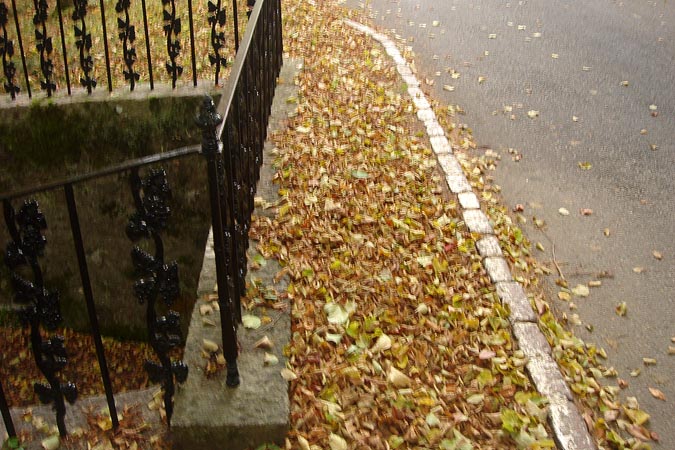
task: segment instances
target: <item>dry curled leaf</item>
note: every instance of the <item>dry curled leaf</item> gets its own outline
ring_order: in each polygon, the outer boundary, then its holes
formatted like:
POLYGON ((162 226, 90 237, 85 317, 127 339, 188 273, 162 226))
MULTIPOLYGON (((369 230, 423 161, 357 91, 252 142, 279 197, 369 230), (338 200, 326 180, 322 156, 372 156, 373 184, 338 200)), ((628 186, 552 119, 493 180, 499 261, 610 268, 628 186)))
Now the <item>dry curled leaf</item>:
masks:
POLYGON ((664 401, 666 400, 664 393, 660 390, 656 388, 648 387, 650 388, 648 388, 652 396, 657 399, 664 401))

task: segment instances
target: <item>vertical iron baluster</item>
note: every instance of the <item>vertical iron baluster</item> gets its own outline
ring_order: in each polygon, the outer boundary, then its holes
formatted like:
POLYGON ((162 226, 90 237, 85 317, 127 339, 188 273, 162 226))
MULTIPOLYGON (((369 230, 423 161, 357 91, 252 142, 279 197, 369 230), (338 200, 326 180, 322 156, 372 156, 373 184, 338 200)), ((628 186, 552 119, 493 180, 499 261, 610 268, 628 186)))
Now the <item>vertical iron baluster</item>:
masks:
POLYGON ((118 37, 122 41, 123 51, 123 57, 126 68, 123 72, 124 78, 130 82, 130 90, 133 91, 136 83, 140 78, 140 74, 135 71, 133 66, 137 58, 135 47, 132 46, 136 39, 135 26, 130 24, 130 20, 129 9, 131 4, 131 0, 118 0, 115 9, 118 14, 124 13, 124 19, 118 17, 117 21, 119 30, 118 37))
POLYGON ((14 45, 12 40, 8 38, 7 27, 9 19, 9 11, 3 0, 0 4, 0 25, 2 29, 2 36, 0 36, 0 54, 2 57, 3 72, 6 78, 6 82, 4 84, 5 91, 11 95, 11 99, 14 100, 20 89, 15 83, 16 68, 11 59, 14 53, 14 45))
POLYGON ((68 95, 71 95, 71 88, 67 53, 64 28, 61 4, 61 0, 57 0, 56 5, 58 14, 60 35, 61 39, 61 44, 63 56, 65 76, 68 95))
POLYGON ((193 84, 196 88, 197 84, 197 69, 196 60, 194 31, 193 18, 192 4, 192 0, 188 0, 189 29, 190 40, 191 52, 191 57, 193 77, 193 84))
POLYGON ((87 30, 86 19, 88 0, 72 0, 74 8, 71 18, 75 21, 80 20, 79 27, 76 22, 73 26, 74 28, 75 43, 79 53, 79 59, 80 65, 83 75, 80 79, 80 84, 87 89, 88 94, 91 94, 93 88, 95 88, 97 83, 90 75, 93 69, 93 60, 90 54, 92 43, 91 35, 87 30))
POLYGON ((152 170, 142 181, 137 168, 132 171, 131 180, 132 192, 137 211, 130 216, 126 231, 127 236, 134 242, 144 238, 153 240, 155 249, 154 256, 135 245, 131 254, 135 269, 144 277, 134 283, 134 292, 140 304, 146 303, 146 319, 149 335, 149 342, 160 362, 146 361, 145 368, 151 380, 161 383, 164 390, 164 403, 169 425, 173 411, 173 396, 175 392, 174 378, 180 383, 186 380, 189 368, 181 361, 171 361, 169 351, 182 343, 179 314, 171 309, 165 316, 157 316, 156 305, 158 298, 168 307, 177 299, 179 292, 178 265, 175 260, 167 264, 164 261, 164 247, 160 232, 166 228, 171 211, 168 202, 171 197, 171 191, 168 185, 165 171, 161 169, 152 170))
MULTIPOLYGON (((226 385, 232 388, 240 384, 239 372, 237 365, 238 348, 237 339, 237 324, 233 312, 234 297, 228 282, 226 270, 226 251, 224 243, 224 237, 218 175, 218 157, 222 152, 222 146, 217 137, 216 129, 222 121, 222 117, 217 113, 213 101, 209 96, 205 96, 200 113, 196 120, 197 124, 202 129, 202 153, 206 157, 209 183, 209 192, 214 242, 214 247, 220 311, 223 351, 227 366, 226 385)), ((229 179, 228 185, 232 183, 229 179)))
POLYGON ((142 4, 143 22, 144 26, 144 30, 146 49, 146 54, 148 62, 149 79, 150 85, 150 89, 153 90, 154 88, 153 74, 152 61, 150 47, 149 33, 147 15, 146 4, 145 0, 141 0, 142 4))
POLYGON ((170 60, 166 62, 165 66, 172 79, 172 87, 175 88, 178 77, 182 74, 183 70, 182 66, 178 65, 177 59, 180 53, 181 47, 178 36, 181 31, 181 19, 176 16, 176 11, 175 0, 162 0, 163 8, 163 19, 164 23, 163 30, 167 40, 167 53, 170 60), (169 6, 169 10, 165 9, 169 6))
POLYGON ((220 51, 225 47, 225 42, 226 40, 224 31, 221 28, 220 32, 217 28, 217 26, 224 27, 226 23, 226 11, 221 8, 221 0, 216 0, 216 3, 210 0, 208 2, 208 10, 209 14, 208 18, 208 22, 211 26, 211 33, 210 35, 213 54, 209 54, 209 60, 212 65, 215 65, 215 83, 216 87, 218 84, 221 65, 225 66, 227 62, 226 57, 220 55, 220 51))
POLYGON ((16 4, 16 0, 12 0, 12 8, 15 24, 19 46, 26 85, 27 90, 29 98, 32 98, 32 94, 31 90, 30 85, 25 56, 18 18, 16 4))
POLYGON ((57 374, 65 367, 67 360, 63 337, 57 335, 45 340, 42 339, 41 327, 53 332, 62 320, 58 292, 46 290, 41 268, 37 258, 43 255, 46 239, 41 232, 48 226, 36 200, 25 201, 17 215, 9 202, 6 199, 3 203, 5 221, 12 240, 6 247, 5 262, 11 272, 11 279, 15 294, 15 302, 28 304, 21 312, 23 322, 30 326, 30 336, 33 354, 37 366, 47 380, 48 384, 34 383, 34 389, 42 403, 54 403, 57 425, 61 436, 68 434, 65 425, 65 401, 72 403, 77 399, 77 387, 71 382, 62 383, 57 374), (21 266, 29 266, 33 274, 34 281, 25 280, 17 271, 21 266))
POLYGON ((277 56, 277 66, 276 75, 278 76, 280 72, 283 62, 283 38, 282 21, 281 4, 281 0, 275 0, 275 8, 276 20, 273 21, 276 27, 276 42, 275 53, 277 56))
POLYGON ((4 392, 1 381, 0 384, 0 411, 2 415, 3 419, 9 438, 16 438, 16 433, 10 410, 4 392))
POLYGON ((112 92, 112 82, 110 61, 109 54, 107 34, 107 26, 106 22, 105 13, 104 0, 100 0, 101 19, 103 36, 104 52, 106 64, 107 78, 108 88, 109 92, 112 92))
POLYGON ((239 34, 238 15, 237 0, 232 0, 233 12, 233 23, 235 43, 235 55, 238 51, 239 47, 239 34))
POLYGON ((237 241, 239 238, 236 214, 237 202, 235 187, 236 180, 233 173, 231 156, 232 150, 238 147, 237 127, 234 123, 233 114, 229 114, 226 120, 222 142, 227 143, 228 154, 220 153, 219 163, 220 175, 219 186, 221 190, 221 197, 224 207, 222 211, 223 235, 225 239, 225 247, 227 254, 226 262, 227 278, 231 301, 231 312, 236 322, 241 324, 241 298, 246 289, 242 290, 239 281, 239 262, 237 241))
POLYGON ((34 4, 36 12, 33 17, 33 22, 35 26, 36 48, 40 57, 40 67, 44 79, 40 81, 41 88, 47 91, 48 98, 52 96, 52 92, 56 90, 56 85, 52 79, 53 73, 53 63, 50 58, 53 48, 52 38, 47 35, 46 23, 49 17, 47 0, 34 0, 34 4))
POLYGON ((72 235, 77 257, 82 285, 93 336, 97 356, 113 428, 117 429, 119 424, 110 375, 107 365, 104 348, 102 342, 98 320, 95 308, 85 252, 84 245, 81 233, 80 224, 72 184, 65 184, 64 189, 69 215, 72 235))
MULTIPOLYGON (((242 97, 242 92, 244 84, 241 79, 237 85, 230 112, 233 116, 232 141, 227 142, 229 151, 224 156, 226 164, 226 172, 232 181, 232 202, 234 213, 234 227, 233 231, 235 248, 234 253, 235 282, 237 283, 239 291, 243 294, 246 290, 245 282, 246 266, 246 249, 248 238, 244 233, 244 226, 243 207, 246 201, 245 195, 243 161, 246 154, 247 136, 248 127, 244 119, 246 105, 242 97)), ((239 297, 235 301, 240 302, 239 297)))

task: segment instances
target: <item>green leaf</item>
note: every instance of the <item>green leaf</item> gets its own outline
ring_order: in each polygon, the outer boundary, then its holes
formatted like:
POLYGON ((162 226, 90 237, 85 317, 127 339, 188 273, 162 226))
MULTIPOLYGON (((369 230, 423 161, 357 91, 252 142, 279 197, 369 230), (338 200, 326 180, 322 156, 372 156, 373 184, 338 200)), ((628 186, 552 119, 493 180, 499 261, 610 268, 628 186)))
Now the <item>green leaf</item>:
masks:
POLYGON ((523 424, 517 412, 511 409, 505 409, 501 411, 502 427, 505 431, 513 434, 518 433, 523 424))
POLYGON ((388 442, 389 446, 393 449, 395 449, 399 447, 404 443, 404 439, 402 437, 395 435, 391 435, 388 440, 388 442))
POLYGON ((457 430, 453 428, 453 433, 454 435, 453 439, 443 439, 440 444, 440 450, 473 450, 473 445, 469 439, 464 436, 457 430))
POLYGON ((245 328, 252 329, 256 329, 260 327, 261 325, 261 320, 259 317, 252 315, 243 315, 242 318, 242 324, 243 324, 245 328))

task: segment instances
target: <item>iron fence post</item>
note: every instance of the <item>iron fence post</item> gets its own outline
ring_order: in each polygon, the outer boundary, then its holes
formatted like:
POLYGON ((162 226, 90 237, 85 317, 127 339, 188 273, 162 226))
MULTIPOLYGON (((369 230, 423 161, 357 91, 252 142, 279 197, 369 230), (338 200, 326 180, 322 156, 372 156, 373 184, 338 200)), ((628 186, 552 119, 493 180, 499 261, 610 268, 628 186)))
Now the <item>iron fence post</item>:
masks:
POLYGON ((210 202, 213 232, 216 267, 223 347, 223 351, 227 366, 226 384, 231 387, 239 385, 240 381, 237 363, 238 352, 236 323, 233 311, 233 305, 238 303, 232 294, 227 277, 227 262, 229 258, 230 265, 236 263, 233 253, 227 255, 225 250, 221 206, 220 184, 218 178, 218 160, 222 153, 222 145, 217 136, 217 128, 221 123, 223 119, 217 112, 212 98, 207 95, 204 99, 199 115, 196 120, 197 124, 202 129, 202 154, 206 157, 207 163, 210 202))

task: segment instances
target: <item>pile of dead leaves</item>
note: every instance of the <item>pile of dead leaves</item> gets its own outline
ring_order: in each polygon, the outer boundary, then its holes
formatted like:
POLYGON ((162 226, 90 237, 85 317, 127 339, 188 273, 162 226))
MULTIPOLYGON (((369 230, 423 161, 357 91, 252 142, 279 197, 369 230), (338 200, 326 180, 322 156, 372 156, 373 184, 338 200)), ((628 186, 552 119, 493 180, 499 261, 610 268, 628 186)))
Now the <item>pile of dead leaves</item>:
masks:
POLYGON ((283 200, 274 219, 256 217, 252 232, 264 256, 278 258, 291 278, 287 294, 293 301, 292 343, 287 349, 292 407, 289 446, 307 449, 314 445, 334 450, 368 448, 549 448, 555 446, 546 427, 547 401, 533 390, 524 371, 525 357, 513 344, 506 310, 501 307, 474 247, 474 238, 462 223, 456 199, 442 190, 435 159, 427 143, 416 135, 412 104, 390 61, 376 44, 343 25, 330 2, 285 2, 285 47, 292 55, 304 57, 305 68, 298 80, 297 109, 287 132, 275 136, 279 190, 283 200))
MULTIPOLYGON (((3 351, 0 357, 0 377, 9 404, 14 407, 39 404, 33 386, 35 382, 45 382, 44 378, 37 368, 30 346, 30 331, 17 325, 0 327, 0 341, 3 351)), ((128 341, 119 341, 109 338, 103 338, 103 344, 114 392, 121 392, 140 389, 150 385, 144 366, 146 359, 155 360, 154 352, 147 343, 128 341)), ((53 333, 64 337, 69 362, 60 374, 61 380, 74 382, 77 386, 79 397, 100 394, 104 392, 93 339, 90 334, 75 332, 69 329, 58 329, 53 333)), ((181 359, 182 349, 178 349, 171 357, 181 359)))

